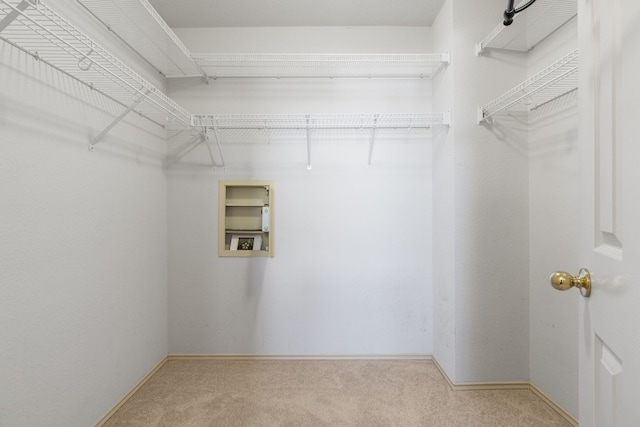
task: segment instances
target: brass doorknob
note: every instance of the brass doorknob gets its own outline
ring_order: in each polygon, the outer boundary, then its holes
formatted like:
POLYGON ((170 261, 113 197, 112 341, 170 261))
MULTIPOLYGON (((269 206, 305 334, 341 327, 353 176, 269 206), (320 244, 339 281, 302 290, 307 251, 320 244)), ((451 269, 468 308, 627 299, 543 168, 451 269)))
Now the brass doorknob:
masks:
POLYGON ((581 268, 578 276, 571 276, 568 272, 559 271, 553 272, 550 277, 551 284, 555 289, 563 291, 567 290, 573 287, 579 288, 582 296, 589 297, 591 293, 591 279, 590 272, 585 268, 581 268))

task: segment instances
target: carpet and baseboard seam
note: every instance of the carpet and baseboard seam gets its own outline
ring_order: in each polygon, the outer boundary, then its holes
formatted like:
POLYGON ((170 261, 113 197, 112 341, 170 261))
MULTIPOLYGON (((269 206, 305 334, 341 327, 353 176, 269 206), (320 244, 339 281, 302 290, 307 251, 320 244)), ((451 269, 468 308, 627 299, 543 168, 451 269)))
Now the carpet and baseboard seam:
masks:
POLYGON ((104 425, 109 419, 114 414, 149 380, 168 360, 168 356, 165 356, 140 379, 116 404, 100 418, 98 422, 93 427, 100 427, 104 425))
POLYGON ((167 356, 168 360, 432 360, 432 355, 428 354, 396 354, 392 355, 378 354, 323 354, 317 355, 295 354, 266 354, 262 355, 248 354, 171 354, 167 356))
POLYGON ((575 427, 579 425, 576 419, 531 382, 489 382, 467 383, 454 383, 434 357, 430 354, 379 355, 291 355, 281 354, 265 355, 243 354, 169 354, 163 358, 128 391, 93 427, 102 427, 116 411, 120 408, 166 363, 171 360, 431 360, 452 389, 458 391, 487 390, 530 390, 556 412, 575 427))
POLYGON ((552 399, 544 393, 534 384, 530 382, 482 382, 474 383, 454 383, 435 358, 432 359, 435 365, 453 390, 460 391, 483 390, 530 390, 556 412, 575 427, 579 425, 578 420, 565 410, 552 399))

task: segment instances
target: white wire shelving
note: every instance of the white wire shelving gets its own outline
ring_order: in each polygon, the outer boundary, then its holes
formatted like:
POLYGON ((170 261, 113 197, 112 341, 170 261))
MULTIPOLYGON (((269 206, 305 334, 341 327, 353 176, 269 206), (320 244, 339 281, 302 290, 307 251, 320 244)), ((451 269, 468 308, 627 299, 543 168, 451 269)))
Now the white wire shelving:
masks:
POLYGON ((408 113, 406 114, 300 114, 276 115, 212 114, 193 115, 193 126, 216 128, 220 130, 240 130, 244 129, 271 130, 344 129, 429 129, 439 126, 448 126, 450 122, 450 113, 408 113))
POLYGON ((197 63, 191 60, 191 53, 147 0, 75 0, 88 10, 91 14, 166 77, 181 77, 197 75, 205 76, 204 72, 197 63))
POLYGON ((221 145, 224 141, 235 143, 242 141, 272 141, 280 139, 292 139, 296 142, 306 142, 307 154, 307 168, 311 170, 311 150, 312 140, 319 132, 338 131, 342 141, 350 131, 360 139, 365 138, 369 143, 369 151, 368 164, 371 165, 374 144, 377 140, 389 137, 394 134, 423 136, 427 131, 450 126, 452 117, 449 112, 438 113, 374 114, 311 114, 267 115, 244 115, 240 114, 230 115, 193 115, 193 125, 204 128, 209 139, 213 139, 218 146, 219 152, 222 157, 221 145))
MULTIPOLYGON (((341 135, 364 136, 369 142, 369 165, 375 141, 393 135, 422 137, 429 130, 450 125, 450 113, 410 114, 309 114, 285 115, 193 115, 186 110, 48 6, 44 0, 0 0, 0 39, 109 99, 122 107, 122 112, 101 132, 89 139, 90 150, 116 125, 130 113, 135 113, 168 130, 168 138, 178 147, 166 157, 168 162, 178 160, 199 144, 206 145, 213 167, 226 167, 220 141, 234 143, 239 139, 228 138, 233 134, 244 140, 246 135, 252 134, 254 138, 248 141, 264 141, 264 132, 270 132, 268 140, 286 133, 306 136, 309 169, 311 167, 310 140, 320 132, 334 130, 341 135), (218 155, 213 155, 213 142, 217 143, 218 155)), ((207 66, 221 66, 229 73, 221 73, 221 77, 242 75, 241 71, 251 70, 246 77, 260 77, 264 71, 269 77, 286 76, 314 77, 320 73, 325 77, 430 77, 442 66, 449 63, 449 54, 423 55, 373 54, 351 55, 270 55, 204 54, 200 59, 207 66), (213 65, 206 62, 207 57, 213 65)), ((126 2, 104 0, 104 13, 102 1, 82 0, 82 5, 106 25, 112 26, 108 21, 123 13, 122 5, 127 5, 129 19, 136 20, 134 13, 149 14, 155 13, 145 0, 126 2)), ((183 57, 187 52, 177 38, 169 43, 180 50, 183 57)), ((155 46, 161 51, 163 42, 155 46)))
POLYGON ((433 54, 264 54, 242 53, 192 53, 191 57, 212 79, 223 78, 369 78, 378 77, 401 78, 430 78, 442 67, 450 62, 449 53, 433 54))
POLYGON ((567 94, 578 89, 578 64, 579 52, 575 50, 540 72, 505 93, 484 106, 478 109, 478 123, 490 122, 496 114, 508 111, 523 112, 529 112, 541 107, 567 94))
MULTIPOLYGON (((481 42, 476 44, 476 54, 479 55, 487 49, 501 49, 525 52, 530 50, 554 32, 577 16, 577 0, 537 0, 535 4, 515 16, 513 23, 509 26, 504 26, 501 21, 481 42)), ((522 0, 518 7, 528 2, 528 0, 522 0)))
POLYGON ((0 0, 0 39, 28 53, 36 59, 40 60, 125 107, 122 114, 89 142, 91 150, 106 133, 129 113, 134 112, 164 127, 168 120, 184 128, 193 129, 191 122, 191 114, 142 77, 79 30, 48 6, 41 0, 26 0, 18 1, 0 0))

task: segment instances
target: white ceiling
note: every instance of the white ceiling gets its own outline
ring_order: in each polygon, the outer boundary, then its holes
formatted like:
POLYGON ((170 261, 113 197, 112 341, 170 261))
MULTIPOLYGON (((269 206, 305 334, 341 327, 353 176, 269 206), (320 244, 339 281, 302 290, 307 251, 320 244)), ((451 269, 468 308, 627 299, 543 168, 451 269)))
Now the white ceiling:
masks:
POLYGON ((445 0, 178 0, 149 0, 152 5, 172 28, 191 27, 245 27, 268 26, 430 26, 445 0))

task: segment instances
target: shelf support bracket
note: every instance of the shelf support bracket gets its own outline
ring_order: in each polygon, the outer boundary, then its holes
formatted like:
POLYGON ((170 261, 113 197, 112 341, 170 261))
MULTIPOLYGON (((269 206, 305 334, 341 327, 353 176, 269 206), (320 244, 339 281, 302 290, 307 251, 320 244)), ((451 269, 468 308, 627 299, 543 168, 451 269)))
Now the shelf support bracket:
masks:
POLYGON ((135 98, 133 103, 126 109, 104 129, 90 140, 89 151, 94 151, 95 145, 102 140, 103 137, 114 127, 121 121, 143 101, 145 95, 146 95, 151 91, 147 90, 143 93, 139 92, 135 98))
POLYGON ((308 115, 306 116, 307 130, 306 134, 307 146, 307 170, 311 170, 312 169, 311 158, 311 135, 310 120, 310 116, 308 115))
POLYGON ((200 133, 199 134, 190 139, 172 153, 167 156, 167 163, 168 165, 176 163, 194 149, 204 139, 204 135, 200 133))
POLYGON ((378 114, 377 113, 374 117, 373 125, 371 135, 369 147, 368 162, 368 166, 372 166, 372 159, 374 146, 376 130, 377 122, 378 118, 378 114))
POLYGON ((9 25, 30 5, 30 1, 26 0, 23 0, 8 13, 0 22, 0 33, 9 25))
POLYGON ((478 107, 477 110, 477 124, 482 124, 485 120, 486 119, 485 116, 484 108, 480 107, 478 107))
MULTIPOLYGON (((221 162, 221 167, 226 168, 225 162, 223 154, 221 147, 219 132, 219 130, 217 124, 217 119, 216 121, 216 125, 213 126, 213 135, 216 142, 217 147, 221 162)), ((207 139, 205 142, 210 153, 212 159, 213 167, 216 168, 217 166, 214 160, 213 159, 213 155, 210 148, 208 143, 209 139, 208 132, 207 135, 207 139)))
POLYGON ((208 151, 212 164, 212 168, 215 169, 217 167, 213 153, 210 146, 210 139, 209 132, 205 130, 205 134, 202 142, 204 143, 208 151))

